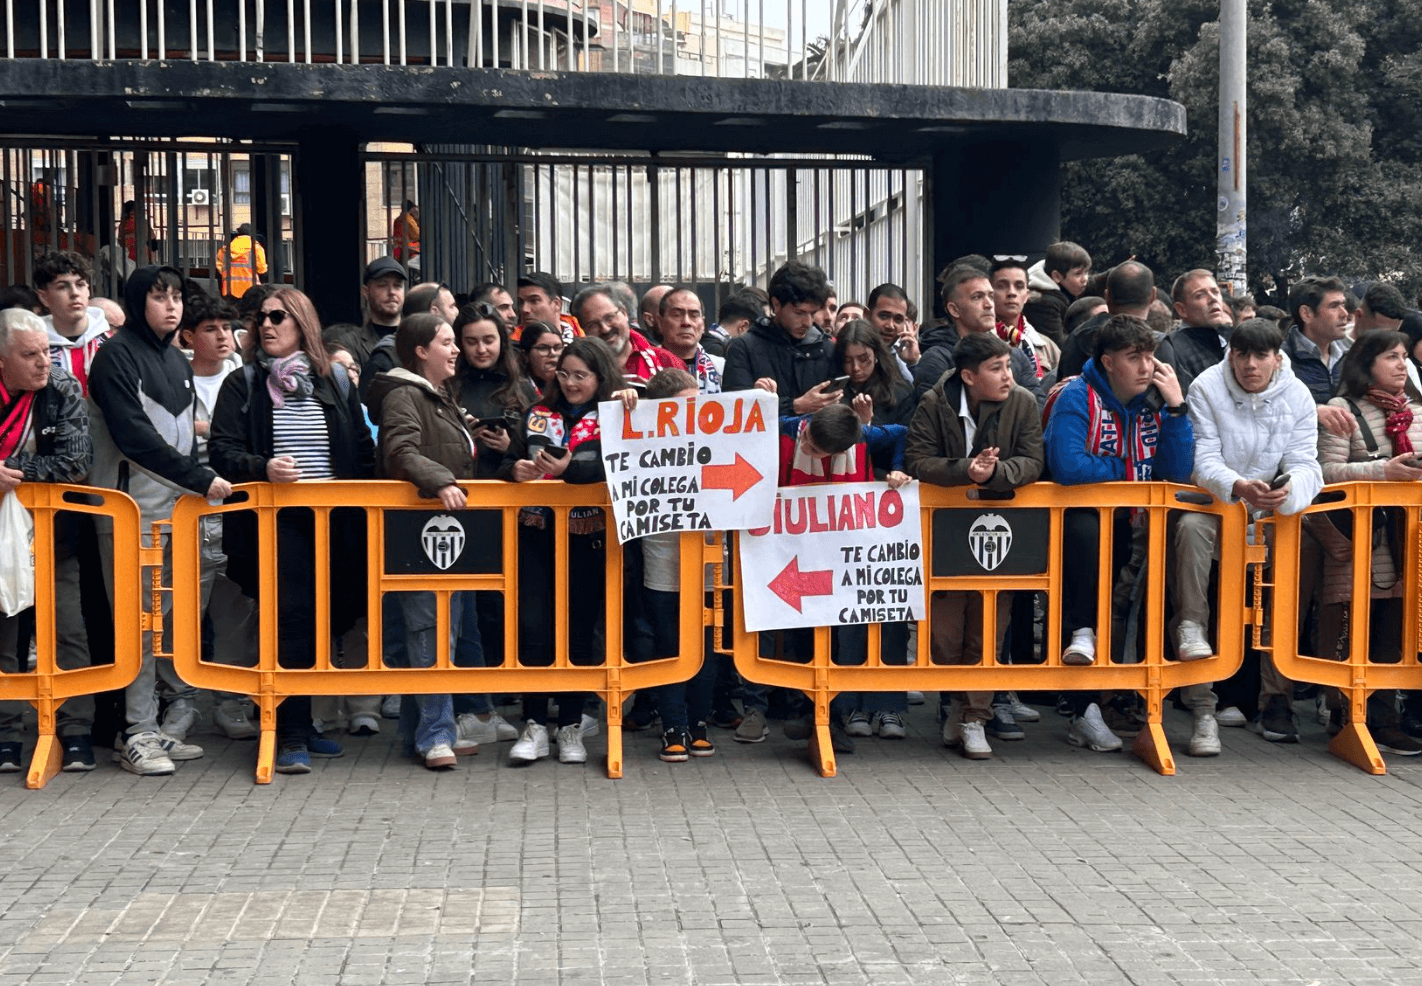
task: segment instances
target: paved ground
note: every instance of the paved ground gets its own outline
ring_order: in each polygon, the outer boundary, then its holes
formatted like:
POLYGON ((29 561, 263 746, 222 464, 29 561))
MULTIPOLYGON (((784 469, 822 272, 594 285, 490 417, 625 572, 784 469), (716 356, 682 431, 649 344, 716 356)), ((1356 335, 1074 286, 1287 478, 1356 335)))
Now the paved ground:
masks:
MULTIPOLYGON (((93 775, 62 775, 42 792, 26 792, 7 776, 0 809, 0 984, 281 984, 363 986, 388 983, 677 984, 1305 984, 1422 984, 1422 764, 1394 760, 1388 777, 1368 777, 1325 753, 1322 727, 1307 722, 1301 745, 1276 747, 1243 730, 1225 730, 1225 756, 1201 762, 1181 756, 1176 778, 1157 777, 1130 754, 1095 755, 1065 745, 1066 724, 1048 709, 1025 743, 998 744, 999 759, 968 763, 939 745, 930 707, 915 708, 908 742, 862 740, 835 780, 815 777, 796 746, 778 736, 757 747, 724 742, 713 759, 663 765, 648 734, 629 737, 626 778, 610 782, 596 765, 510 768, 488 749, 454 774, 433 775, 396 756, 392 734, 349 743, 349 756, 261 789, 250 782, 254 746, 206 737, 209 755, 166 779, 138 779, 105 762, 93 775)), ((1189 720, 1171 711, 1167 731, 1182 745, 1189 720)))

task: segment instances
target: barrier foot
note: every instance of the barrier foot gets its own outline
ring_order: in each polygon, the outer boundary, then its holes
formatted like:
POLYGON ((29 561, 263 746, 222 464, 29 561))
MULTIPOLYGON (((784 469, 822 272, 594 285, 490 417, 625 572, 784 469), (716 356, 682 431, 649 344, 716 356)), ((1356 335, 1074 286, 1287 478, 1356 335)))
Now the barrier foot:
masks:
POLYGON ((1371 774, 1381 775, 1386 773, 1386 765, 1365 725, 1349 722, 1329 744, 1329 752, 1371 774))
POLYGON ((836 761, 834 755, 828 722, 816 722, 809 741, 809 751, 814 765, 822 777, 834 777, 837 773, 836 761))
POLYGON ((609 716, 609 721, 607 725, 607 776, 611 779, 620 779, 623 775, 623 740, 621 723, 612 723, 609 716))
POLYGON ((263 729, 260 734, 255 779, 256 784, 272 784, 276 751, 276 733, 274 729, 263 729))
POLYGON ((1159 722, 1148 722, 1138 734, 1133 745, 1134 752, 1160 774, 1166 776, 1172 776, 1176 773, 1175 762, 1163 729, 1163 724, 1159 722))
POLYGON ((45 735, 41 734, 38 738, 34 755, 26 779, 26 788, 34 790, 41 789, 61 770, 61 744, 54 734, 45 735))

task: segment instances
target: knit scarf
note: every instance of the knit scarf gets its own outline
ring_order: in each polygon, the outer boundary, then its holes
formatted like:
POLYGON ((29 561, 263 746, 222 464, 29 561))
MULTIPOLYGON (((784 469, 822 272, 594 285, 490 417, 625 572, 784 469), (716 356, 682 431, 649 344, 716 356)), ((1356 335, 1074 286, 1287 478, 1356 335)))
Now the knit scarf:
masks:
POLYGON ((1385 432, 1393 444, 1393 455, 1399 455, 1415 452, 1408 433, 1414 417, 1405 392, 1392 394, 1375 387, 1367 391, 1366 398, 1386 413, 1385 432))
POLYGON ((304 352, 298 351, 284 357, 272 357, 265 353, 258 354, 257 362, 267 370, 267 388, 274 407, 278 409, 285 407, 287 399, 302 400, 311 395, 313 391, 309 359, 304 352))
POLYGON ((0 383, 0 461, 8 459, 20 451, 27 439, 32 426, 35 392, 29 391, 11 392, 0 383))
POLYGON ((1026 322, 1024 316, 1019 315, 1015 325, 1011 327, 1002 322, 996 322, 996 334, 1011 346, 1024 352, 1032 362, 1036 377, 1040 379, 1043 375, 1044 371, 1034 347, 1026 336, 1026 322))

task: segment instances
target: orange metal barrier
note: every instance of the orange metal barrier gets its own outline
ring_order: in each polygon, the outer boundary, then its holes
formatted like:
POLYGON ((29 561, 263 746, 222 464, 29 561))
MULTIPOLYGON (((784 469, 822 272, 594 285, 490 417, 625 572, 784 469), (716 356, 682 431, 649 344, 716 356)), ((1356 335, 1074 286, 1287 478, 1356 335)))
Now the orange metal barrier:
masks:
MULTIPOLYGON (((1415 483, 1358 483, 1326 486, 1312 505, 1299 515, 1274 517, 1274 581, 1268 581, 1262 571, 1255 575, 1254 608, 1265 611, 1265 589, 1269 590, 1269 635, 1256 625, 1255 646, 1271 654, 1278 670, 1290 679, 1338 689, 1346 701, 1346 723, 1329 744, 1329 751, 1368 772, 1383 775, 1387 767, 1366 725, 1366 699, 1378 689, 1422 689, 1422 663, 1418 662, 1422 640, 1422 509, 1422 487, 1415 483), (1351 597, 1347 603, 1348 651, 1337 660, 1300 654, 1299 625, 1300 609, 1310 601, 1300 599, 1298 586, 1282 577, 1300 575, 1309 517, 1325 519, 1333 511, 1345 512, 1352 522, 1351 597), (1392 664, 1375 661, 1370 654, 1373 510, 1378 507, 1398 507, 1406 517, 1401 543, 1402 563, 1398 573, 1402 586, 1401 660, 1392 664)), ((1319 641, 1323 648, 1333 642, 1319 641)))
POLYGON ((21 483, 16 489, 22 504, 31 512, 35 527, 35 626, 37 658, 35 670, 0 674, 0 699, 30 702, 38 713, 38 742, 25 779, 27 788, 40 789, 60 771, 61 748, 56 735, 56 714, 66 699, 126 687, 137 677, 142 661, 141 643, 144 621, 140 615, 140 565, 148 557, 140 548, 140 512, 128 496, 113 490, 59 484, 21 483), (59 668, 56 633, 54 527, 57 513, 85 514, 109 519, 113 524, 114 562, 112 597, 114 620, 114 663, 67 670, 59 668))
MULTIPOLYGON (((1217 504, 1199 489, 1170 484, 1124 482, 1075 487, 1036 482, 1003 499, 989 498, 975 488, 944 488, 920 484, 926 592, 962 590, 982 593, 984 655, 981 665, 954 666, 931 663, 929 620, 918 623, 916 665, 899 666, 882 663, 878 625, 870 629, 867 663, 853 667, 831 662, 831 627, 815 627, 815 656, 806 665, 759 656, 757 634, 744 631, 744 602, 738 610, 734 659, 741 674, 749 680, 803 691, 815 704, 815 727, 811 737, 811 755, 823 777, 837 772, 829 736, 829 701, 841 691, 1134 690, 1147 702, 1147 724, 1135 741, 1134 750, 1161 774, 1173 774, 1176 767, 1162 728, 1163 698, 1175 687, 1224 680, 1237 671, 1243 661, 1247 565, 1263 562, 1265 549, 1247 544, 1247 511, 1242 504, 1217 504), (1205 513, 1219 517, 1219 590, 1211 606, 1218 627, 1215 657, 1186 662, 1166 659, 1167 518, 1174 512, 1205 513), (1100 516, 1101 546, 1098 573, 1097 660, 1089 667, 1062 665, 1063 512, 1072 509, 1095 509, 1100 516), (1143 659, 1136 664, 1112 661, 1112 589, 1118 575, 1113 569, 1113 511, 1122 507, 1146 514, 1148 521, 1143 659), (1036 542, 1041 560, 1029 574, 992 574, 977 564, 977 574, 934 575, 935 568, 951 567, 955 558, 971 557, 968 542, 948 543, 949 529, 965 533, 971 516, 990 513, 1006 518, 1014 530, 1014 541, 1036 542), (1001 664, 992 643, 996 638, 996 602, 999 592, 1040 591, 1049 595, 1041 665, 1001 664)), ((735 582, 748 592, 737 556, 735 582)))
MULTIPOLYGON (((569 511, 583 506, 610 509, 605 486, 544 483, 461 482, 469 500, 465 518, 481 524, 481 535, 498 544, 468 544, 480 554, 479 572, 404 574, 389 571, 388 540, 407 528, 410 514, 446 515, 437 502, 419 498, 412 484, 397 481, 329 482, 292 484, 251 484, 237 487, 231 500, 216 507, 197 497, 183 497, 173 514, 174 660, 179 676, 194 686, 251 695, 260 707, 261 729, 256 782, 270 783, 275 757, 275 709, 284 698, 296 695, 415 694, 486 692, 597 692, 607 703, 608 776, 622 776, 622 702, 629 692, 689 679, 701 667, 704 618, 701 591, 681 594, 679 657, 630 664, 624 656, 622 550, 610 530, 605 540, 605 664, 574 666, 569 658, 569 544, 566 535, 569 511), (259 645, 255 667, 237 667, 203 661, 200 643, 200 526, 202 518, 241 511, 256 513, 260 564, 259 645), (287 508, 309 508, 315 512, 316 654, 312 669, 284 668, 277 661, 277 511, 287 508), (364 668, 340 668, 333 665, 330 619, 329 521, 333 509, 359 508, 367 523, 367 614, 370 655, 364 668), (532 504, 551 508, 558 532, 553 573, 555 660, 550 667, 527 667, 518 664, 518 509, 532 504), (380 664, 381 602, 384 592, 434 591, 438 599, 438 656, 431 668, 386 668, 380 664), (495 667, 455 668, 450 657, 450 595, 467 589, 503 592, 505 654, 485 656, 495 667)), ((700 586, 703 578, 705 535, 689 533, 681 535, 681 584, 700 586)))

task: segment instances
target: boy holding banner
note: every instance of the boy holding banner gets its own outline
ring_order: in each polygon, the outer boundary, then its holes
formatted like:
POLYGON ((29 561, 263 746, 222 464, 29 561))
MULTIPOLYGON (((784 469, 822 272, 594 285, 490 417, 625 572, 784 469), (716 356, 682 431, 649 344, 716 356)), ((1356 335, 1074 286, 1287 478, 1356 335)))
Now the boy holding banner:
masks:
MULTIPOLYGON (((1014 383, 1009 345, 991 333, 964 335, 955 348, 955 368, 947 373, 924 395, 909 424, 905 456, 907 472, 922 481, 942 486, 976 485, 1003 493, 1037 480, 1044 466, 1043 436, 1037 402, 1032 394, 1014 383)), ((935 592, 930 603, 931 647, 934 664, 979 665, 983 654, 983 606, 972 591, 935 592)), ((951 694, 942 734, 945 745, 960 748, 967 759, 985 759, 992 756, 984 725, 993 717, 991 690, 951 694)), ((998 594, 995 648, 1000 649, 1010 610, 1011 593, 998 594)))

